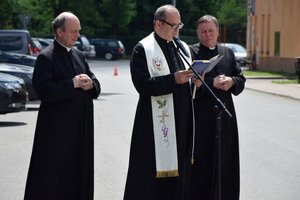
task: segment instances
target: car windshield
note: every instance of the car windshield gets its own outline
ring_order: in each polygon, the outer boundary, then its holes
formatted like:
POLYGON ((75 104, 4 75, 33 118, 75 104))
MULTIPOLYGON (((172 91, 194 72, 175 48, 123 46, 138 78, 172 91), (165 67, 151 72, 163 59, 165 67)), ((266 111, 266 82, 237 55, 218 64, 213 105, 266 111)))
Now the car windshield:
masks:
POLYGON ((232 49, 234 52, 238 53, 242 53, 246 52, 246 49, 243 47, 239 45, 228 45, 228 47, 232 49))

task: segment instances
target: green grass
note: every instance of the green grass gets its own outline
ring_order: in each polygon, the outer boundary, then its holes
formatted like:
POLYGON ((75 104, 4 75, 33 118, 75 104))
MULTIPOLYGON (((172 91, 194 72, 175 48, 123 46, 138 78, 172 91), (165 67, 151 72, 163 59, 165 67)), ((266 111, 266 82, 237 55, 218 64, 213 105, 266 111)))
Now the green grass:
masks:
POLYGON ((262 77, 275 78, 278 80, 273 80, 272 83, 279 84, 298 84, 298 76, 289 74, 285 74, 276 72, 269 72, 255 71, 251 71, 245 70, 247 71, 243 71, 245 77, 262 77))
POLYGON ((279 84, 298 84, 298 79, 285 79, 281 80, 273 80, 272 83, 279 84))
POLYGON ((245 70, 247 71, 243 71, 245 77, 246 76, 252 76, 261 77, 259 76, 266 77, 282 77, 282 78, 286 77, 286 76, 280 73, 273 72, 269 72, 255 71, 251 71, 245 70))

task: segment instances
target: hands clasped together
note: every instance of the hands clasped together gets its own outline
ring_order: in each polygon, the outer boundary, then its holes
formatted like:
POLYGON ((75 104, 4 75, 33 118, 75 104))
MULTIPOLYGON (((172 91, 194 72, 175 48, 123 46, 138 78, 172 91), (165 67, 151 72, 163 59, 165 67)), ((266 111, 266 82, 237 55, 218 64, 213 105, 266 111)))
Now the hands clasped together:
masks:
POLYGON ((88 75, 84 74, 80 74, 76 76, 71 80, 73 80, 74 88, 80 88, 84 90, 89 90, 93 88, 93 83, 91 79, 88 75))
POLYGON ((224 74, 220 75, 219 75, 214 78, 213 86, 218 89, 220 89, 224 91, 227 91, 233 86, 234 82, 232 78, 224 75, 224 74))

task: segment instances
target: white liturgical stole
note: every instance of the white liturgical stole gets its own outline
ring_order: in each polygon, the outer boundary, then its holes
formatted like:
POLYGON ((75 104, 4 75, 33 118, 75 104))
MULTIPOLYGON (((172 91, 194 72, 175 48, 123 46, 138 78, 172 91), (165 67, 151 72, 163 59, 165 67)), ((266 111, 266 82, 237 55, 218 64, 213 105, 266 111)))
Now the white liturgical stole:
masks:
MULTIPOLYGON (((152 115, 153 121, 154 138, 155 146, 156 170, 157 171, 156 176, 157 178, 166 177, 170 177, 179 176, 178 169, 177 149, 176 134, 175 121, 173 99, 173 93, 159 96, 151 96, 152 115)), ((162 51, 160 47, 154 37, 154 33, 151 34, 139 42, 143 45, 145 51, 147 62, 149 72, 151 77, 161 76, 170 74, 168 64, 162 51)))

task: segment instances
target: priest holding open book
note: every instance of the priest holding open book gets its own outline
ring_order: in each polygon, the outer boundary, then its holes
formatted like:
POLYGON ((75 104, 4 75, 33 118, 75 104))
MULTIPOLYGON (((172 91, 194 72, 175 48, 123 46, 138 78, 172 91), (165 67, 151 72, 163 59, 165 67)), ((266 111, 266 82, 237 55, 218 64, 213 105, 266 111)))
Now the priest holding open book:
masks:
POLYGON ((190 200, 197 200, 201 199, 208 200, 218 199, 219 193, 218 187, 221 185, 221 190, 220 195, 222 200, 239 200, 239 194, 240 179, 239 174, 239 149, 237 121, 235 111, 232 95, 238 95, 243 91, 246 79, 236 61, 232 50, 217 43, 219 32, 219 27, 217 19, 210 15, 206 15, 197 20, 196 31, 197 35, 200 42, 190 46, 191 52, 194 60, 208 60, 218 55, 223 57, 214 68, 207 72, 204 79, 207 84, 218 98, 223 102, 233 117, 231 117, 224 112, 221 115, 220 130, 221 140, 220 156, 217 150, 216 123, 216 115, 214 112, 214 108, 216 101, 206 88, 202 85, 201 89, 197 91, 195 101, 194 99, 195 109, 196 129, 194 163, 192 166, 191 175, 190 200), (218 178, 219 166, 221 171, 220 179, 218 178), (218 165, 218 155, 221 159, 220 165, 218 165), (222 183, 218 186, 218 180, 222 183))
MULTIPOLYGON (((153 23, 155 30, 139 42, 135 47, 133 51, 130 63, 130 70, 133 83, 139 95, 138 103, 133 127, 130 152, 129 165, 124 195, 124 200, 188 200, 189 180, 191 162, 192 158, 193 118, 192 82, 193 72, 189 69, 189 65, 178 55, 178 50, 174 41, 174 37, 178 36, 180 30, 183 26, 179 12, 173 5, 165 5, 158 8, 155 13, 153 23)), ((191 63, 191 56, 187 44, 182 43, 187 51, 186 59, 191 63)), ((200 87, 201 81, 195 81, 197 86, 200 87)))

